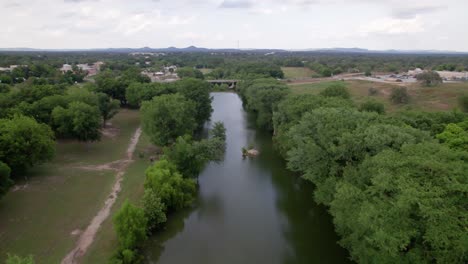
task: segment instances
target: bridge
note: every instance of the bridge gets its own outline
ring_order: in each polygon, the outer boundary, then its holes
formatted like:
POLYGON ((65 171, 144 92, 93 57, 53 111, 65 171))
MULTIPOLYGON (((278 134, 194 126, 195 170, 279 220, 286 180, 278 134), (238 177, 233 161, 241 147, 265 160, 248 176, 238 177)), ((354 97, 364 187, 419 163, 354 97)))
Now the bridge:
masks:
POLYGON ((211 84, 218 85, 227 84, 230 90, 231 89, 235 89, 237 84, 238 80, 209 80, 207 81, 211 84))

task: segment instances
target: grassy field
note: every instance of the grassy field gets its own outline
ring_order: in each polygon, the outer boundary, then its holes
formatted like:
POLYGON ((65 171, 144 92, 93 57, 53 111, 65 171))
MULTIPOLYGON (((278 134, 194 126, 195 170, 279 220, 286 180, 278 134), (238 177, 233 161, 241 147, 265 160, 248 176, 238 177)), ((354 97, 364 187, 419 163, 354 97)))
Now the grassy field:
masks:
POLYGON ((115 178, 115 173, 111 171, 90 170, 82 167, 111 162, 125 157, 125 153, 131 137, 139 125, 139 115, 137 111, 123 110, 112 120, 112 126, 107 129, 109 135, 104 137, 100 142, 90 143, 81 143, 73 141, 62 141, 58 143, 56 159, 46 164, 38 166, 27 172, 28 180, 21 180, 0 202, 0 263, 3 263, 7 253, 22 255, 33 255, 37 263, 60 263, 61 259, 72 249, 79 236, 79 231, 84 229, 103 204, 115 178))
MULTIPOLYGON (((412 84, 407 87, 411 98, 409 104, 403 105, 395 105, 390 102, 389 97, 393 88, 400 87, 392 84, 353 80, 344 82, 346 86, 349 90, 353 98, 358 104, 371 98, 383 103, 388 111, 396 111, 404 109, 410 109, 428 111, 432 111, 451 110, 458 107, 456 97, 468 92, 468 83, 446 83, 436 87, 422 87, 418 84, 412 84), (373 96, 368 95, 369 88, 374 88, 378 90, 378 94, 373 96)), ((343 83, 340 81, 328 81, 326 82, 320 82, 303 84, 289 85, 293 93, 300 94, 317 94, 322 90, 334 83, 343 83)))
MULTIPOLYGON (((122 190, 112 210, 111 215, 115 213, 126 199, 135 204, 139 203, 144 191, 143 185, 145 177, 145 171, 151 164, 148 158, 156 152, 149 141, 148 137, 143 133, 135 151, 135 162, 131 164, 124 176, 122 183, 122 190), (143 155, 139 156, 141 152, 143 155)), ((83 263, 106 263, 118 247, 118 243, 114 228, 113 230, 112 218, 108 218, 101 227, 94 242, 83 259, 83 263)))
POLYGON ((313 71, 308 68, 304 67, 283 67, 281 68, 285 75, 285 79, 296 79, 307 78, 311 78, 314 73, 313 71))

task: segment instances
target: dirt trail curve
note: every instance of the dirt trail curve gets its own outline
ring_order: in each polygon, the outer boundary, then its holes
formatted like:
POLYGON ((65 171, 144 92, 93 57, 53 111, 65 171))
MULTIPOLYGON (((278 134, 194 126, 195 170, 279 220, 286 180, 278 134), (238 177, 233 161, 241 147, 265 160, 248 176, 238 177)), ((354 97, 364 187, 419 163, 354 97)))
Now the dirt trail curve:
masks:
POLYGON ((79 263, 79 258, 84 255, 91 244, 93 243, 95 236, 101 225, 110 215, 110 211, 117 198, 118 194, 121 189, 121 181, 126 170, 133 160, 133 154, 141 134, 141 128, 138 128, 134 134, 127 149, 127 157, 124 159, 119 161, 120 166, 115 169, 117 173, 116 174, 115 181, 112 190, 103 206, 94 217, 86 229, 79 238, 74 249, 69 252, 66 257, 62 260, 61 264, 72 264, 79 263))

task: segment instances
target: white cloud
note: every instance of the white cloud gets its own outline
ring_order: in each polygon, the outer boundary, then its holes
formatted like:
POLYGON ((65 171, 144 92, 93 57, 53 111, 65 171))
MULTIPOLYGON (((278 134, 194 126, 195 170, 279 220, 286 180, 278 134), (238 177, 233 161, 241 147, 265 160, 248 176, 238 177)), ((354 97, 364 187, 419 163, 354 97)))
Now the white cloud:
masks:
POLYGON ((372 21, 368 24, 361 26, 359 30, 360 33, 367 34, 375 33, 380 34, 402 34, 419 33, 425 31, 424 24, 420 17, 414 17, 416 18, 408 19, 386 18, 379 19, 372 21))

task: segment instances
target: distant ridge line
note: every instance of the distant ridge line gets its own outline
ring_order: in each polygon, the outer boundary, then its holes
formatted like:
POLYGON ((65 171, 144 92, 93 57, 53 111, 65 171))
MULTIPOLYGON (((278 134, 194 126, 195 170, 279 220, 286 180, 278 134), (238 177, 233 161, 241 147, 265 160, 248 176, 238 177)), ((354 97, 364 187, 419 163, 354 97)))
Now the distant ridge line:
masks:
POLYGON ((468 52, 441 50, 397 50, 393 49, 387 50, 372 50, 360 48, 332 48, 310 49, 248 49, 222 48, 218 49, 190 46, 185 48, 167 47, 169 48, 152 48, 148 47, 138 48, 107 48, 85 49, 40 49, 23 47, 13 48, 0 48, 0 52, 110 52, 121 53, 144 52, 190 52, 211 53, 215 52, 236 53, 350 53, 373 54, 424 54, 457 55, 468 54, 468 52))

